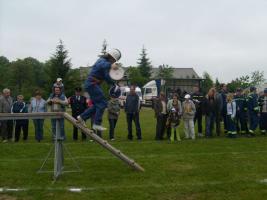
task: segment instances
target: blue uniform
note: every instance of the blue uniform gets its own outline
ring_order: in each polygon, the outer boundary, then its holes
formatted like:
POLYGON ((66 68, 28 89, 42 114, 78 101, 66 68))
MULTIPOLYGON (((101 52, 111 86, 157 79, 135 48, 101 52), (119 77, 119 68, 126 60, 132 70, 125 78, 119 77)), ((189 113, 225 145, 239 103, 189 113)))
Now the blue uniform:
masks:
POLYGON ((259 121, 261 133, 264 134, 266 134, 267 128, 267 98, 266 96, 262 96, 259 98, 260 114, 260 121, 259 121))
POLYGON ((237 130, 240 131, 241 129, 241 134, 243 134, 245 133, 247 129, 246 116, 246 98, 242 95, 236 95, 234 96, 234 100, 236 103, 236 116, 237 130))
POLYGON ((250 125, 249 129, 250 133, 254 133, 257 127, 259 122, 258 115, 259 110, 258 101, 258 95, 254 93, 250 93, 247 100, 247 105, 249 117, 249 125, 250 125))
POLYGON ((93 106, 89 108, 79 116, 84 120, 91 118, 94 114, 94 124, 99 125, 101 125, 102 119, 103 114, 105 109, 107 106, 107 102, 105 98, 104 94, 100 86, 101 82, 105 80, 107 83, 112 84, 114 83, 110 76, 109 75, 109 71, 111 67, 111 62, 104 58, 101 58, 97 60, 97 61, 93 66, 91 71, 86 81, 85 82, 85 90, 89 93, 90 97, 93 102, 93 106))

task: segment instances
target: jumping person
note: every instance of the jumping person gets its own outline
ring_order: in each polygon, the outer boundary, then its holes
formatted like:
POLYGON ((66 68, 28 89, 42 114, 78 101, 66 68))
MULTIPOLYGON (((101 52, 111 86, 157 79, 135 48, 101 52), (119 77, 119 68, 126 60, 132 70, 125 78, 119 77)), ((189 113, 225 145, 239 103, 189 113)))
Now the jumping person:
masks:
MULTIPOLYGON (((85 82, 85 88, 88 93, 89 93, 90 97, 94 103, 92 107, 85 110, 82 114, 77 117, 77 122, 83 124, 85 127, 85 120, 89 119, 90 118, 95 114, 95 116, 94 123, 92 128, 95 130, 103 131, 107 129, 101 126, 102 121, 102 117, 105 109, 107 106, 107 102, 104 96, 104 94, 100 86, 100 85, 104 80, 109 84, 114 84, 114 82, 111 78, 109 74, 110 69, 116 69, 119 67, 114 63, 117 61, 121 58, 121 52, 117 49, 113 49, 108 52, 104 55, 100 56, 100 57, 93 66, 91 71, 88 76, 87 80, 85 82)), ((119 88, 118 85, 117 88, 119 88)))

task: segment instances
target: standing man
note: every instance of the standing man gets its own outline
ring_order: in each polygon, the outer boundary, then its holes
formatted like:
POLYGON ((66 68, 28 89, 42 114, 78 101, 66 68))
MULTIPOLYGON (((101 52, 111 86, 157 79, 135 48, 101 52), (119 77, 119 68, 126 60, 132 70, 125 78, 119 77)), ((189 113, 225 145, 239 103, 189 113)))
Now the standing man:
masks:
MULTIPOLYGON (((68 101, 65 95, 61 92, 61 88, 59 87, 54 87, 54 92, 52 93, 47 101, 47 104, 50 105, 51 109, 51 112, 65 112, 65 108, 68 104, 68 101)), ((60 123, 60 135, 61 139, 65 139, 64 121, 64 118, 60 118, 62 119, 59 119, 60 123)), ((51 119, 52 129, 52 136, 54 140, 56 137, 56 120, 58 119, 51 119)))
MULTIPOLYGON (((15 142, 18 142, 20 138, 21 128, 23 131, 23 139, 25 142, 28 138, 28 132, 29 120, 27 119, 23 119, 19 120, 16 120, 15 131, 15 142)), ((14 113, 28 113, 28 108, 25 102, 24 101, 24 96, 22 95, 18 95, 17 97, 17 101, 15 101, 11 109, 11 112, 14 113)))
POLYGON ((157 120, 156 127, 156 133, 155 140, 163 140, 164 133, 166 128, 167 114, 167 106, 165 94, 162 92, 161 91, 159 96, 155 101, 154 106, 155 116, 157 120))
MULTIPOLYGON (((88 93, 90 96, 90 98, 93 102, 93 106, 85 110, 82 114, 77 117, 77 123, 80 123, 86 126, 85 121, 86 120, 90 118, 94 115, 94 121, 93 126, 92 128, 97 131, 102 131, 106 130, 106 128, 102 126, 101 126, 103 114, 105 109, 107 106, 107 101, 101 88, 100 85, 103 81, 105 81, 109 84, 114 84, 114 82, 111 78, 109 74, 110 69, 118 69, 118 65, 114 63, 117 62, 121 57, 121 52, 117 49, 112 49, 107 53, 101 56, 92 67, 92 69, 86 81, 85 82, 85 88, 88 93)), ((117 88, 119 88, 118 85, 117 88)))
POLYGON ((194 86, 196 87, 193 87, 193 92, 191 96, 192 99, 195 105, 196 110, 194 118, 194 122, 195 124, 197 120, 198 126, 198 136, 200 137, 204 136, 202 134, 202 109, 204 98, 203 94, 200 91, 198 86, 194 86))
POLYGON ((128 130, 128 139, 131 140, 133 139, 132 130, 132 121, 134 121, 136 129, 136 131, 137 139, 140 140, 142 139, 141 133, 141 129, 139 120, 140 102, 139 96, 136 94, 135 90, 135 86, 132 85, 130 88, 130 93, 127 95, 125 105, 125 110, 127 118, 128 130))
POLYGON ((246 99, 244 95, 242 94, 242 90, 241 88, 237 88, 236 93, 235 97, 234 95, 234 100, 236 103, 236 124, 237 132, 242 134, 243 136, 246 132, 246 113, 246 99))
POLYGON ((259 101, 260 111, 260 129, 262 134, 265 135, 267 130, 267 88, 264 89, 264 94, 260 97, 259 101))
POLYGON ((227 85, 225 84, 221 84, 221 90, 220 92, 222 103, 221 117, 222 117, 224 124, 224 133, 227 133, 227 129, 228 131, 227 126, 227 103, 226 99, 228 91, 227 93, 227 85))
MULTIPOLYGON (((85 96, 81 95, 82 90, 81 87, 76 87, 75 90, 75 95, 71 96, 68 100, 69 103, 71 107, 72 111, 72 115, 76 120, 78 116, 86 110, 87 106, 87 100, 85 96)), ((77 127, 73 126, 73 140, 77 141, 78 139, 78 131, 77 127)), ((82 140, 84 140, 86 139, 86 135, 82 132, 82 140)))
MULTIPOLYGON (((0 99, 0 113, 11 113, 11 109, 13 102, 13 100, 11 96, 10 95, 10 89, 6 88, 3 90, 3 94, 1 98, 0 99)), ((3 120, 5 121, 0 121, 1 125, 1 133, 3 141, 3 143, 5 143, 12 139, 13 125, 13 121, 11 120, 3 120)))
POLYGON ((250 136, 255 136, 255 131, 258 125, 259 120, 258 117, 259 112, 258 99, 257 91, 256 87, 250 87, 250 93, 247 100, 247 104, 249 117, 249 132, 250 136))

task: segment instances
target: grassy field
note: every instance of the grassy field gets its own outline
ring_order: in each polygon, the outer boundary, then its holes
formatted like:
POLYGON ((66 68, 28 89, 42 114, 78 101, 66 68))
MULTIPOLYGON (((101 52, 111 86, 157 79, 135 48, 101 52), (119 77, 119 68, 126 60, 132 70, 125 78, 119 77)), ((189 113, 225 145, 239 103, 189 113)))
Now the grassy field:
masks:
MULTIPOLYGON (((216 199, 220 200, 245 199, 250 200, 257 199, 262 200, 267 199, 267 167, 267 137, 259 136, 252 138, 244 138, 230 139, 222 136, 210 139, 184 140, 178 143, 171 144, 167 141, 154 141, 155 129, 155 120, 150 109, 146 108, 142 110, 140 118, 143 137, 143 141, 126 141, 127 132, 124 113, 121 115, 116 132, 116 141, 110 143, 142 165, 146 171, 142 173, 134 171, 97 144, 93 142, 72 141, 72 129, 70 124, 66 124, 67 140, 64 145, 71 153, 83 171, 76 173, 64 173, 57 182, 53 182, 51 173, 36 174, 49 150, 53 146, 49 132, 50 124, 47 119, 46 126, 45 140, 38 144, 34 139, 33 132, 31 128, 29 141, 25 142, 0 144, 0 199, 65 199, 113 199, 142 200, 146 199, 161 200, 166 199, 170 200, 175 199, 197 200, 216 199), (82 188, 81 192, 72 192, 67 190, 71 188, 82 188), (21 189, 21 191, 7 191, 14 188, 21 189)), ((65 162, 65 170, 74 169, 71 160, 66 153, 65 162)), ((45 169, 52 169, 52 159, 49 159, 45 169)), ((108 138, 106 131, 103 138, 108 138)))

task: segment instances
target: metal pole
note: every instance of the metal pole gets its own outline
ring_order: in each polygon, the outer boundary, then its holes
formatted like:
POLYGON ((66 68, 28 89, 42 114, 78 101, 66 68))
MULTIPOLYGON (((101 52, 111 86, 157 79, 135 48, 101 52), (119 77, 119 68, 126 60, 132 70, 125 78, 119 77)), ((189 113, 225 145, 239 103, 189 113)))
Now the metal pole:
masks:
POLYGON ((54 177, 55 181, 58 177, 58 176, 62 174, 63 164, 64 159, 63 154, 62 139, 60 133, 60 120, 62 119, 56 119, 56 131, 55 144, 55 149, 54 166, 54 177))

